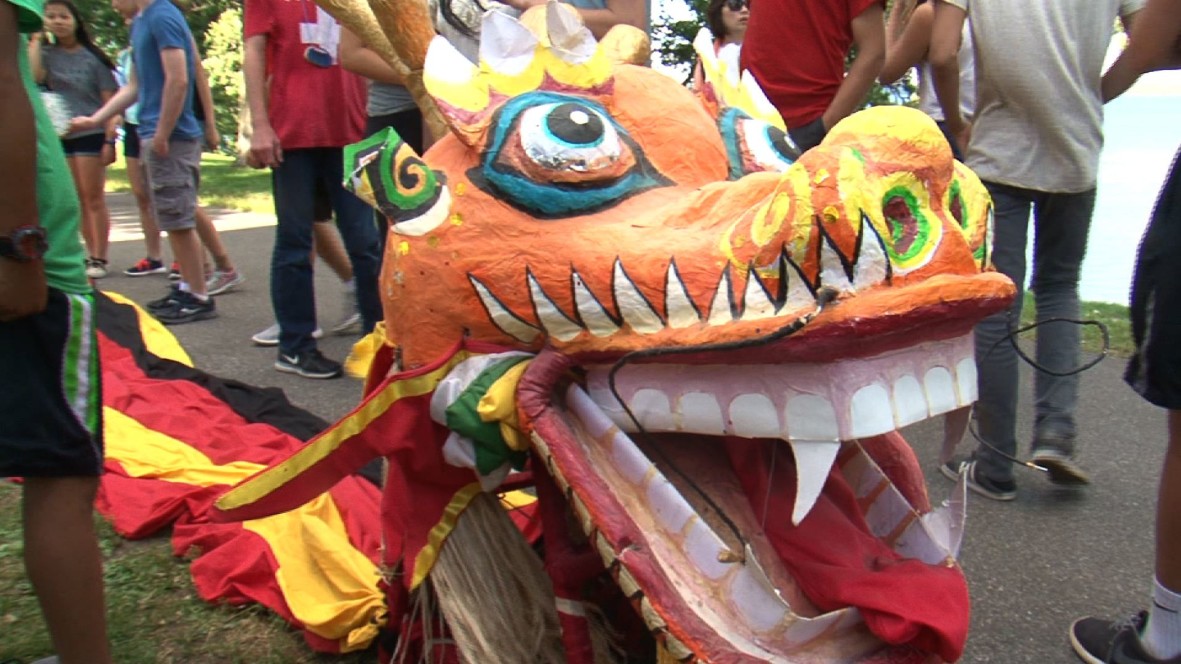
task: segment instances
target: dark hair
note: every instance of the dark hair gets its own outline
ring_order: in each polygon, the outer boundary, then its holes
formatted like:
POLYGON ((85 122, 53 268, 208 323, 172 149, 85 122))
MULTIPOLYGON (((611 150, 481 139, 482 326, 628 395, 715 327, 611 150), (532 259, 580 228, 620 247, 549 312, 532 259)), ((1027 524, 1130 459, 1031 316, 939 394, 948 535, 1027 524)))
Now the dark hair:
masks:
MULTIPOLYGON (((719 41, 723 40, 727 37, 725 24, 722 19, 723 8, 732 1, 730 0, 710 0, 707 6, 706 13, 706 23, 715 39, 719 41)), ((749 0, 746 5, 749 7, 749 0)))
MULTIPOLYGON (((470 38, 479 39, 479 32, 478 28, 470 26, 464 22, 455 14, 451 0, 440 0, 439 6, 440 12, 444 20, 462 34, 470 38)), ((487 8, 478 0, 472 0, 473 4, 479 9, 481 13, 485 12, 487 8)))
POLYGON ((116 68, 113 62, 93 41, 86 29, 85 24, 77 7, 69 0, 46 0, 45 6, 56 5, 64 6, 70 13, 75 21, 75 40, 93 54, 104 66, 111 70, 116 68))

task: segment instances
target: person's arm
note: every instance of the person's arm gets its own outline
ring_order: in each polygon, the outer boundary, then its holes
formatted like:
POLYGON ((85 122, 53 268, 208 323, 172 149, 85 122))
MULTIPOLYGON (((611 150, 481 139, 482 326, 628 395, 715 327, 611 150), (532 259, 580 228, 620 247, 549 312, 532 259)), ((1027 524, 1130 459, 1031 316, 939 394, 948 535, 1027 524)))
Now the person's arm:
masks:
POLYGON ((160 115, 158 121, 155 134, 152 138, 151 149, 160 156, 168 156, 169 140, 184 109, 189 85, 187 54, 183 47, 161 48, 160 55, 164 76, 160 115))
POLYGON ((931 1, 914 8, 905 24, 899 25, 907 0, 897 0, 891 12, 886 29, 886 57, 878 80, 884 85, 890 85, 902 78, 910 69, 926 59, 930 41, 934 12, 931 1))
POLYGON ((260 34, 247 37, 244 46, 243 73, 248 107, 251 115, 252 133, 251 137, 250 162, 261 167, 277 167, 282 159, 281 146, 270 122, 267 101, 266 63, 267 35, 260 34))
POLYGON ((206 147, 210 150, 217 150, 220 146, 220 138, 216 121, 216 109, 213 102, 212 92, 209 84, 208 73, 203 64, 202 60, 199 56, 195 39, 192 43, 192 50, 194 54, 195 90, 198 100, 204 110, 204 134, 206 141, 206 147))
POLYGON ((119 116, 126 109, 136 102, 138 94, 138 82, 134 67, 128 78, 128 83, 117 91, 100 109, 90 116, 82 116, 71 119, 68 131, 72 133, 83 130, 96 128, 119 116))
MULTIPOLYGON (((36 182, 37 139, 33 109, 23 82, 19 64, 19 50, 24 47, 18 25, 17 8, 8 2, 0 2, 0 98, 5 100, 0 106, 0 143, 4 148, 0 153, 0 200, 4 201, 5 213, 0 216, 0 233, 7 235, 21 225, 38 225, 36 182)), ((41 261, 22 262, 0 257, 0 320, 7 321, 38 313, 45 308, 47 300, 47 286, 41 261)))
MULTIPOLYGON (((112 116, 105 124, 105 140, 101 154, 102 161, 104 165, 109 165, 116 160, 115 147, 119 127, 122 122, 122 116, 120 112, 112 116)), ((100 96, 104 106, 116 95, 117 90, 100 90, 100 96)))
MULTIPOLYGON (((643 0, 607 0, 605 9, 576 8, 585 25, 597 39, 601 39, 615 25, 628 25, 647 31, 647 2, 643 0)), ((548 0, 505 0, 506 4, 518 10, 523 11, 535 6, 545 5, 548 0)))
POLYGON ((405 85, 405 79, 401 76, 373 50, 369 49, 361 38, 346 28, 342 27, 339 49, 339 59, 343 68, 371 80, 394 85, 405 85))
POLYGON ((857 54, 838 90, 822 117, 825 130, 831 129, 836 123, 856 110, 864 101, 874 82, 879 76, 885 57, 885 34, 882 5, 876 1, 853 19, 851 25, 854 44, 857 54))
POLYGON ((42 33, 38 33, 29 37, 27 48, 28 60, 31 72, 35 81, 39 85, 44 85, 47 77, 47 71, 44 66, 44 62, 42 52, 42 46, 43 42, 42 33))
POLYGON ((958 55, 961 44, 963 26, 966 15, 964 9, 940 0, 934 0, 936 4, 928 59, 931 67, 933 85, 942 110, 948 130, 956 139, 961 150, 966 150, 967 143, 970 138, 971 126, 965 121, 960 112, 959 82, 960 78, 958 55))
POLYGON ((1102 98, 1105 103, 1117 97, 1131 87, 1142 74, 1150 71, 1181 68, 1181 13, 1176 0, 1150 0, 1143 10, 1121 18, 1129 37, 1128 45, 1104 75, 1101 84, 1102 98))

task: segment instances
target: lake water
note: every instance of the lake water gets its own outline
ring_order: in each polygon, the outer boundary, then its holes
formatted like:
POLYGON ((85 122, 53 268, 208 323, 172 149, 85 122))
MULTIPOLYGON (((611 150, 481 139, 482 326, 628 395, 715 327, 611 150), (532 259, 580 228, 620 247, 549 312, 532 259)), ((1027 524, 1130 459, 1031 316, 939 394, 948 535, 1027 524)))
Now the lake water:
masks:
POLYGON ((1141 235, 1148 222, 1157 194, 1171 164, 1175 151, 1181 144, 1181 123, 1177 122, 1181 109, 1181 90, 1167 84, 1178 77, 1172 73, 1151 74, 1127 95, 1110 102, 1105 109, 1105 146, 1101 155, 1096 206, 1089 238, 1088 252, 1081 275, 1080 294, 1083 299, 1126 304, 1135 257, 1141 235))

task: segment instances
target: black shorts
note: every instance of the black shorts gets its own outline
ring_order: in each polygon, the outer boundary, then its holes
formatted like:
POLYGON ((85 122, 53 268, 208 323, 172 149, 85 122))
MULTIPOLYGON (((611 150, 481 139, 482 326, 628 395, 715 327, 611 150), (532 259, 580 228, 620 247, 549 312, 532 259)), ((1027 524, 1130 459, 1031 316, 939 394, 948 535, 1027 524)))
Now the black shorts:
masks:
POLYGON ((1181 294, 1181 210, 1181 150, 1159 195, 1149 226, 1141 242, 1132 286, 1130 311, 1133 335, 1137 349, 1127 368, 1125 379, 1132 388, 1153 404, 1172 410, 1181 409, 1181 294))
POLYGON ((320 179, 316 179, 315 186, 313 204, 313 222, 327 222, 333 220, 333 212, 331 198, 325 185, 320 179))
POLYGON ((76 295, 50 289, 48 307, 40 314, 9 322, 0 322, 0 418, 0 476, 45 477, 96 476, 102 473, 103 454, 101 384, 94 313, 96 308, 94 294, 76 295))
POLYGON ((61 139, 61 143, 64 151, 67 157, 76 156, 101 156, 103 148, 106 142, 106 138, 104 133, 97 133, 75 138, 61 139))
POLYGON ((123 150, 125 159, 140 159, 140 142, 138 132, 138 124, 126 123, 123 126, 124 137, 123 138, 123 150))

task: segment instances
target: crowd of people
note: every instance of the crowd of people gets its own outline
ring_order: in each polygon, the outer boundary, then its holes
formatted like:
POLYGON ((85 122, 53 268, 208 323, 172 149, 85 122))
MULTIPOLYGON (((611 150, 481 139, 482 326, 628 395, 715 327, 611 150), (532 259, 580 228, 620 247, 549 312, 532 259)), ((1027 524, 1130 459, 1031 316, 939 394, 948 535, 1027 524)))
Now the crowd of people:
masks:
MULTIPOLYGON (((5 0, 0 3, 0 93, 0 194, 9 212, 0 221, 0 410, 21 414, 0 433, 0 476, 23 476, 26 565, 61 662, 108 662, 99 553, 89 515, 102 465, 101 399, 96 367, 93 281, 109 275, 105 173, 120 139, 144 234, 146 257, 123 271, 128 276, 166 275, 176 282, 145 307, 164 323, 182 324, 216 317, 215 297, 244 283, 198 195, 201 152, 220 145, 213 103, 197 44, 182 14, 169 0, 111 0, 130 26, 130 45, 113 61, 95 44, 78 9, 70 0, 5 0), (64 104, 73 120, 55 127, 45 104, 64 104), (167 232, 173 263, 165 259, 159 231, 167 232)), ((1078 282, 1095 200, 1103 105, 1149 70, 1181 66, 1181 12, 1171 0, 1074 0, 1069 3, 963 0, 794 0, 710 0, 705 13, 720 60, 750 71, 783 117, 793 140, 803 151, 818 145, 837 122, 861 106, 874 82, 892 83, 917 68, 918 104, 943 130, 953 153, 979 174, 994 202, 993 264, 1019 287, 1013 305, 981 323, 976 331, 979 397, 974 416, 981 442, 971 455, 940 468, 978 494, 1001 502, 1016 498, 1018 378, 1016 349, 1006 341, 1020 317, 1027 274, 1038 322, 1030 463, 1054 483, 1080 487, 1091 480, 1076 458, 1079 343, 1077 326, 1052 321, 1079 317, 1078 282), (1131 36, 1128 47, 1105 74, 1103 61, 1117 17, 1131 36), (1027 267, 1025 249, 1032 218, 1033 262, 1027 267)), ((400 73, 311 0, 244 0, 244 73, 251 128, 248 164, 270 170, 277 222, 269 279, 275 324, 251 337, 255 344, 276 347, 275 369, 307 378, 338 378, 343 366, 320 353, 313 265, 319 255, 341 281, 343 313, 333 333, 369 333, 382 315, 378 284, 386 221, 343 187, 343 147, 391 126, 420 154, 432 139, 400 73)), ((1156 566, 1151 609, 1128 620, 1079 619, 1069 630, 1073 648, 1085 662, 1181 662, 1181 406, 1181 351, 1177 351, 1179 264, 1169 256, 1181 248, 1181 173, 1174 164, 1153 213, 1137 263, 1130 308, 1137 351, 1127 370, 1126 380, 1145 399, 1168 410, 1169 437, 1157 508, 1156 566)), ((508 0, 490 7, 475 0, 431 0, 436 29, 474 61, 482 11, 518 13, 545 0, 508 0)), ((618 23, 649 28, 648 3, 641 0, 569 0, 597 38, 618 23)))

